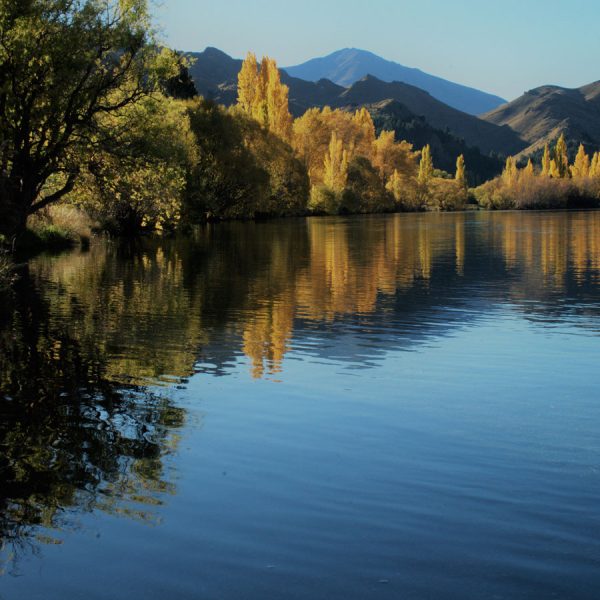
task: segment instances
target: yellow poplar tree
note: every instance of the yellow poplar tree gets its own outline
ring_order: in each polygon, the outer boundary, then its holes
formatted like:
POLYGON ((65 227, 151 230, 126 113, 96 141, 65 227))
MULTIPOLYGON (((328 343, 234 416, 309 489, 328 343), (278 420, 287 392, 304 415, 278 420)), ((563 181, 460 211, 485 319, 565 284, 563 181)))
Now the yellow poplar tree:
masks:
POLYGON ((456 166, 455 180, 462 188, 467 189, 467 184, 464 155, 461 154, 457 159, 456 166))
POLYGON ((402 196, 403 186, 403 182, 402 178, 396 169, 395 169, 386 184, 386 190, 392 194, 394 198, 397 202, 401 200, 402 196))
POLYGON ((524 170, 525 175, 529 177, 533 177, 535 174, 534 166, 532 161, 531 158, 528 161, 527 165, 524 170))
POLYGON ((359 110, 357 110, 353 117, 353 124, 357 126, 359 133, 358 147, 357 149, 359 153, 371 159, 372 150, 376 137, 376 133, 374 124, 371 115, 367 109, 363 107, 359 110))
POLYGON ((544 148, 544 152, 542 160, 542 176, 550 176, 551 172, 551 157, 550 148, 547 143, 544 148))
POLYGON ((420 164, 419 163, 418 181, 420 184, 424 184, 428 183, 433 176, 434 169, 430 146, 428 143, 422 150, 420 164))
POLYGON ((259 68, 256 57, 253 53, 248 53, 238 76, 238 103, 241 108, 264 126, 287 141, 291 141, 292 129, 292 118, 289 112, 289 88, 281 83, 280 74, 275 61, 267 56, 263 57, 259 68))
POLYGON ((574 163, 571 169, 571 174, 573 178, 587 178, 590 173, 590 159, 586 152, 583 144, 580 144, 576 158, 574 163))
POLYGON ((266 66, 266 99, 268 126, 271 131, 287 141, 291 140, 292 126, 292 118, 289 112, 289 87, 281 83, 279 70, 275 61, 271 59, 267 59, 266 66))
POLYGON ((343 141, 339 139, 336 132, 332 132, 328 151, 324 160, 324 184, 336 193, 342 192, 347 182, 348 170, 348 154, 343 145, 343 141))
POLYGON ((502 174, 502 178, 505 184, 511 187, 515 182, 518 173, 514 157, 510 156, 506 160, 505 168, 502 174))
POLYGON ((593 178, 600 178, 600 152, 595 152, 592 159, 590 169, 589 176, 593 178))
POLYGON ((555 147, 554 154, 555 168, 553 176, 561 178, 565 178, 569 176, 569 165, 566 141, 565 142, 564 134, 561 134, 555 147))
POLYGON ((243 110, 252 115, 258 89, 258 82, 259 78, 258 65, 255 54, 249 51, 238 75, 238 103, 243 110))

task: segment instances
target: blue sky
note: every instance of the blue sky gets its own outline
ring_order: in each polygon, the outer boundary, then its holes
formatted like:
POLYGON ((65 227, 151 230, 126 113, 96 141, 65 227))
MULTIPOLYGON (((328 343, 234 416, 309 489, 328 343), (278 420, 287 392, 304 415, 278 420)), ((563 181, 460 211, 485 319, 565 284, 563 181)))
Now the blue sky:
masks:
POLYGON ((291 65, 347 47, 363 48, 405 65, 512 99, 531 88, 550 83, 574 88, 600 79, 600 0, 504 0, 500 2, 480 0, 303 0, 292 2, 272 0, 159 0, 160 4, 154 10, 161 37, 173 47, 193 51, 215 46, 235 57, 243 57, 248 50, 274 57, 280 66, 291 65))

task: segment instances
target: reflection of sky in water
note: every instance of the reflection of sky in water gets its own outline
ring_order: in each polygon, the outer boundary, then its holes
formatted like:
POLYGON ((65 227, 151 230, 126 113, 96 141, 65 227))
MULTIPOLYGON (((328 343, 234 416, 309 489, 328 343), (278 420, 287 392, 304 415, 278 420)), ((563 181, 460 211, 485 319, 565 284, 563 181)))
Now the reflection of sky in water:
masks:
MULTIPOLYGON (((98 589, 97 598, 434 597, 546 597, 593 598, 599 584, 600 456, 597 360, 600 355, 598 287, 600 268, 600 212, 415 215, 223 225, 209 229, 194 242, 142 240, 137 248, 98 244, 90 252, 37 258, 30 267, 31 289, 17 303, 17 315, 34 315, 25 322, 12 320, 12 334, 0 340, 29 371, 7 373, 8 360, 0 358, 0 375, 13 400, 3 402, 0 438, 10 460, 24 470, 20 495, 32 491, 22 515, 4 508, 2 527, 21 521, 14 534, 42 552, 36 561, 23 549, 14 568, 23 578, 3 577, 0 596, 59 599, 98 589), (42 409, 31 411, 16 390, 51 372, 42 409), (17 336, 36 341, 37 362, 15 350, 17 336), (60 402, 53 395, 67 380, 71 386, 60 402), (55 443, 60 462, 41 450, 55 443)), ((18 480, 2 462, 2 505, 14 508, 18 480)))

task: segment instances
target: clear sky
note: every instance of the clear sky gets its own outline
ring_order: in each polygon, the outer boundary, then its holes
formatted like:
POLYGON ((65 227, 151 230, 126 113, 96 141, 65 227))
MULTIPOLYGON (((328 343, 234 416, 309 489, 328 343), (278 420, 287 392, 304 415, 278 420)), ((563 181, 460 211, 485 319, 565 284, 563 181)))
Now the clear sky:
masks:
POLYGON ((600 79, 600 0, 426 0, 301 0, 290 2, 279 0, 160 0, 154 11, 163 39, 177 49, 195 51, 214 46, 235 57, 243 57, 248 50, 274 57, 280 66, 289 66, 348 47, 365 49, 405 65, 512 99, 529 89, 547 83, 575 87, 600 79))

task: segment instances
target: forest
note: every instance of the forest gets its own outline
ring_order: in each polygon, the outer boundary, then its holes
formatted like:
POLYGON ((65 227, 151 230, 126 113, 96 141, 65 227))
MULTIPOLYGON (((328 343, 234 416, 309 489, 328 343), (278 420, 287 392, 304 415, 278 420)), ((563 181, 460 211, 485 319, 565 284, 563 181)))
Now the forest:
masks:
MULTIPOLYGON (((7 248, 69 244, 87 240, 94 230, 129 236, 144 232, 171 233, 213 220, 431 210, 534 208, 596 206, 600 200, 600 154, 588 156, 583 145, 571 164, 563 137, 551 148, 547 145, 540 165, 508 156, 503 174, 473 189, 468 186, 472 178, 463 155, 457 156, 455 173, 435 169, 429 145, 418 149, 381 126, 376 128, 370 111, 313 108, 294 120, 289 111, 288 90, 273 59, 248 54, 239 73, 236 105, 227 108, 198 96, 188 70, 187 57, 158 42, 145 0, 13 0, 0 4, 0 161, 0 243, 7 248)), ((0 255, 0 280, 9 281, 10 268, 7 255, 0 255)))

